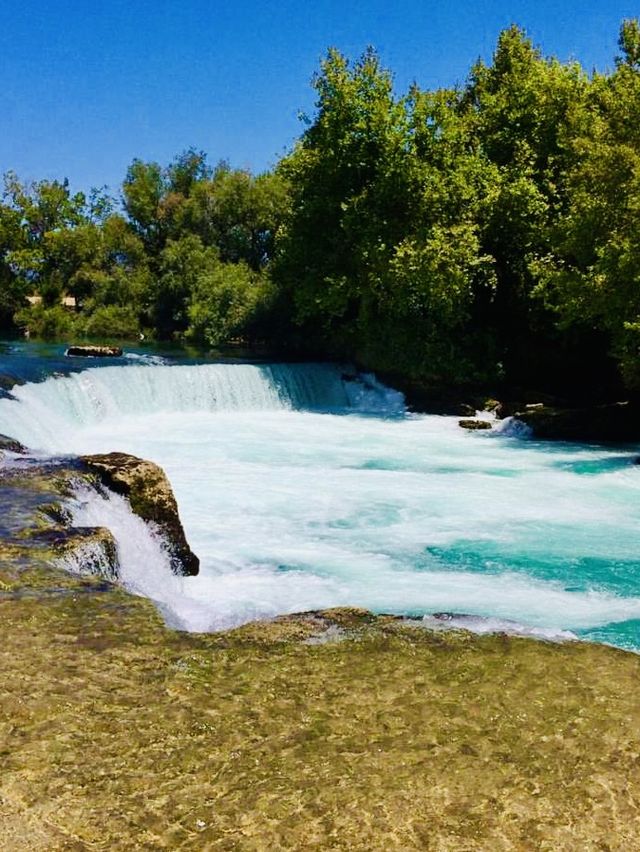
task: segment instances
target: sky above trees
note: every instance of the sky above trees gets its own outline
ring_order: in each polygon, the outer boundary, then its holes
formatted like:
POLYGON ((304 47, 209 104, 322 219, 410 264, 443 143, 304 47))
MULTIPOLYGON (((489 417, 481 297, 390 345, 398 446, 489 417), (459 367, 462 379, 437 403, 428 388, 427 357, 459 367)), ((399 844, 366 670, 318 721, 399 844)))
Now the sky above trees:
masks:
POLYGON ((36 1, 4 4, 0 32, 0 106, 5 124, 0 139, 0 173, 13 168, 23 179, 68 177, 76 190, 106 183, 116 189, 133 157, 167 162, 175 151, 191 146, 208 151, 211 159, 228 158, 234 166, 260 171, 274 164, 301 133, 300 113, 313 113, 314 93, 309 82, 328 46, 334 46, 349 56, 358 56, 368 44, 377 47, 383 64, 394 69, 396 88, 405 91, 414 78, 421 87, 433 88, 463 82, 470 66, 480 56, 489 61, 499 31, 513 22, 519 23, 546 54, 578 59, 585 68, 611 69, 620 21, 637 13, 635 4, 613 0, 559 3, 550 0, 440 3, 417 0, 352 0, 348 3, 330 0, 302 3, 298 0, 215 2, 208 0, 107 0, 99 4, 86 0, 36 1))

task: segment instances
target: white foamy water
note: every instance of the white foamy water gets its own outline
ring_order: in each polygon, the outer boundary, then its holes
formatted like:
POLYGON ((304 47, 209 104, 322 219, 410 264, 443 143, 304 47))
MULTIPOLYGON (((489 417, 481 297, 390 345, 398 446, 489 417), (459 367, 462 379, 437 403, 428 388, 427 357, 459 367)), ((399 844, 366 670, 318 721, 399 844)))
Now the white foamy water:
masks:
POLYGON ((369 378, 344 382, 336 368, 319 365, 209 365, 189 367, 147 366, 95 368, 74 375, 16 389, 17 400, 0 400, 0 430, 32 446, 55 452, 127 451, 157 461, 169 473, 189 541, 201 560, 201 576, 181 579, 171 575, 156 541, 146 542, 154 551, 135 552, 145 535, 123 501, 83 497, 74 508, 77 523, 109 526, 125 547, 123 580, 130 589, 155 599, 173 624, 197 631, 224 628, 258 617, 338 605, 360 605, 378 611, 417 615, 446 611, 493 619, 493 626, 518 622, 545 636, 619 625, 620 643, 640 647, 640 521, 640 470, 632 464, 632 451, 592 447, 542 444, 500 434, 464 432, 454 418, 404 415, 401 397, 369 378))

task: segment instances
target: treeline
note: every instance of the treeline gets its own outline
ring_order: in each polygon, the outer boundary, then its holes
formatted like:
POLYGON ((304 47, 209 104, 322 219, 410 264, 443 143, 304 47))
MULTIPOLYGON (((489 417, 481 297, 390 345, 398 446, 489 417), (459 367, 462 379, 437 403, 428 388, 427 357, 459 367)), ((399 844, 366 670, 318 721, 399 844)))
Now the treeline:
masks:
POLYGON ((12 172, 5 176, 4 204, 0 208, 1 301, 0 316, 5 326, 15 324, 35 336, 55 338, 82 335, 106 338, 135 338, 142 333, 162 339, 188 337, 211 347, 249 333, 270 300, 271 285, 266 270, 273 256, 275 238, 288 208, 288 193, 284 179, 275 173, 255 177, 221 163, 214 169, 208 167, 205 154, 188 149, 165 169, 154 163, 132 162, 123 183, 120 204, 103 190, 71 194, 67 181, 41 181, 25 187, 12 172))
POLYGON ((140 332, 163 339, 189 339, 211 347, 236 340, 267 343, 303 353, 354 358, 368 367, 434 384, 507 382, 598 395, 640 390, 640 24, 625 20, 612 72, 588 74, 578 65, 544 57, 515 26, 501 33, 491 65, 477 62, 463 87, 395 95, 391 76, 371 50, 355 63, 330 50, 316 77, 317 109, 295 147, 271 172, 256 177, 222 163, 211 169, 204 154, 190 149, 166 167, 134 160, 126 175, 119 202, 101 191, 72 195, 66 183, 44 181, 27 187, 9 173, 0 214, 0 320, 39 335, 134 336, 140 332), (75 310, 61 305, 64 296, 75 297, 75 310))

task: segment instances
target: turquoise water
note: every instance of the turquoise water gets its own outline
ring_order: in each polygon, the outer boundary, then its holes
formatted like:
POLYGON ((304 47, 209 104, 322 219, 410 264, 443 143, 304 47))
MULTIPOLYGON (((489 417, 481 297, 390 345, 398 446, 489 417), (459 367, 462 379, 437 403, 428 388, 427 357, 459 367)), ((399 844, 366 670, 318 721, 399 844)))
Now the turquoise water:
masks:
MULTIPOLYGON (((14 389, 14 399, 0 400, 0 430, 46 452, 129 451, 157 461, 165 468, 175 489, 187 535, 202 563, 200 577, 173 579, 162 604, 187 629, 219 629, 251 619, 300 610, 347 604, 417 616, 443 612, 475 616, 478 629, 521 626, 543 636, 571 634, 639 650, 640 644, 640 467, 633 464, 639 448, 543 443, 493 432, 469 433, 458 428, 456 418, 407 415, 400 396, 368 378, 346 382, 338 369, 325 365, 168 365, 133 361, 127 366, 94 368, 14 389)), ((154 598, 153 577, 141 590, 154 598)))

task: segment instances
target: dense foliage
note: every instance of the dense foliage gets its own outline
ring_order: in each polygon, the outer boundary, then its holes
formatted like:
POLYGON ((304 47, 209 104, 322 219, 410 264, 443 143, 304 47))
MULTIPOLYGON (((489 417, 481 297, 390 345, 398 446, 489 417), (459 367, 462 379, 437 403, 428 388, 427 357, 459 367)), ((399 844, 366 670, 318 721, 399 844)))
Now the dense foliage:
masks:
POLYGON ((433 91, 412 90, 399 97, 390 74, 371 50, 354 63, 330 50, 314 81, 318 106, 293 150, 269 173, 255 176, 222 163, 211 169, 204 154, 190 148, 166 167, 136 160, 129 167, 118 202, 102 190, 72 195, 67 182, 45 181, 26 186, 9 172, 0 211, 0 323, 44 336, 132 337, 140 333, 164 339, 190 339, 210 347, 239 340, 355 359, 366 366, 437 384, 503 381, 604 394, 640 386, 640 27, 634 20, 623 22, 614 69, 608 74, 586 74, 579 65, 544 57, 517 26, 501 32, 491 64, 476 63, 463 87, 433 91))

